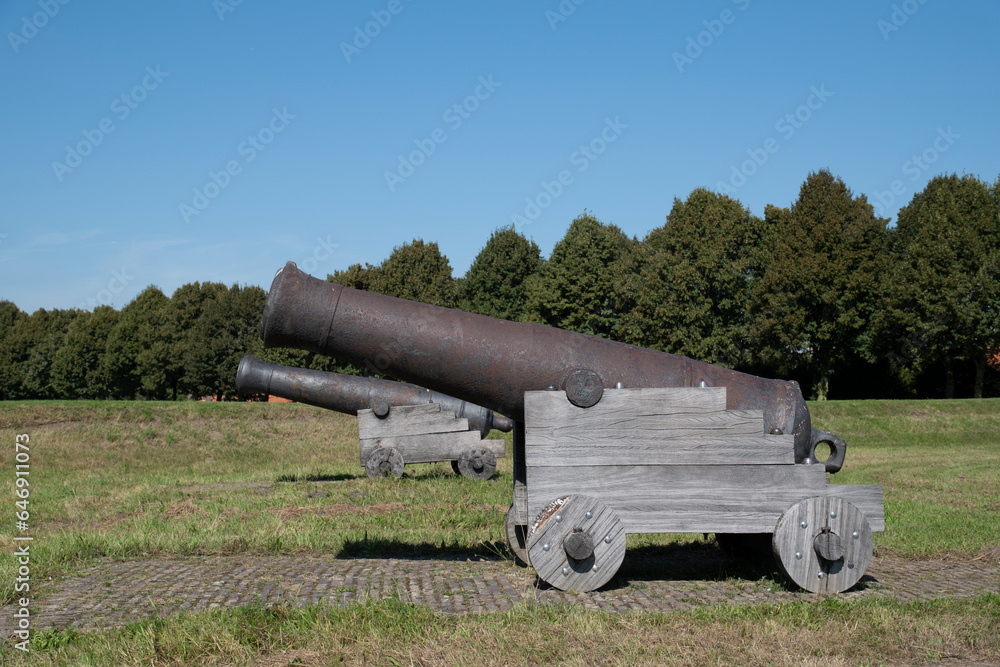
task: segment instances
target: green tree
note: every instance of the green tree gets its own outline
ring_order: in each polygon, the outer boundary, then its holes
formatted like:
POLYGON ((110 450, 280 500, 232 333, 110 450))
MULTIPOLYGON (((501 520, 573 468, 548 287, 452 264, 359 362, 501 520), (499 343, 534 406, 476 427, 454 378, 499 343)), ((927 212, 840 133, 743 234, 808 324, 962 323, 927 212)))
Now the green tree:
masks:
POLYGON ((447 307, 454 307, 457 301, 457 288, 449 261, 440 251, 436 242, 426 243, 420 239, 414 239, 412 243, 396 247, 391 254, 372 275, 370 290, 387 295, 447 307))
POLYGON ((31 315, 29 326, 24 331, 28 338, 31 351, 23 362, 21 379, 26 398, 52 399, 57 397, 57 393, 52 384, 52 364, 57 352, 61 346, 67 329, 81 311, 76 309, 64 310, 58 309, 50 310, 40 309, 31 315))
POLYGON ((527 290, 526 281, 540 270, 543 264, 539 246, 516 231, 512 225, 495 230, 468 270, 462 282, 460 302, 460 307, 464 310, 502 319, 516 321, 524 319, 527 309, 527 290))
POLYGON ((133 399, 140 395, 151 398, 164 398, 164 387, 162 367, 157 365, 148 350, 157 338, 156 332, 161 325, 169 300, 157 286, 149 285, 120 311, 118 320, 108 336, 105 352, 102 361, 103 382, 109 387, 112 398, 133 399))
POLYGON ((884 252, 887 219, 878 218, 864 196, 854 197, 843 181, 825 169, 808 176, 790 210, 770 209, 768 218, 776 222, 774 248, 762 279, 756 283, 751 304, 755 345, 764 356, 776 361, 789 373, 808 381, 814 398, 824 399, 828 396, 830 380, 838 364, 857 355, 872 357, 871 324, 881 298, 881 286, 889 269, 884 252))
POLYGON ((363 267, 359 262, 349 266, 345 271, 337 270, 332 274, 328 274, 327 281, 333 283, 360 290, 371 291, 375 274, 378 272, 378 267, 367 264, 363 267))
POLYGON ((436 242, 425 243, 422 239, 415 239, 410 243, 396 247, 388 258, 377 266, 355 264, 342 271, 338 270, 327 276, 327 281, 353 288, 446 307, 455 307, 458 300, 458 288, 448 258, 441 253, 436 242))
POLYGON ((51 367, 51 383, 57 397, 69 399, 87 398, 91 399, 106 398, 111 394, 110 389, 105 383, 101 370, 108 337, 118 320, 118 312, 109 306, 99 306, 92 312, 81 312, 70 324, 63 339, 61 347, 56 351, 51 367))
POLYGON ((29 315, 21 311, 16 305, 9 301, 3 299, 0 303, 0 400, 7 400, 19 397, 23 391, 21 379, 21 366, 30 348, 26 346, 28 342, 23 336, 22 331, 29 321, 29 315))
POLYGON ((624 309, 620 275, 626 259, 638 243, 635 239, 630 239, 615 225, 602 223, 587 212, 572 221, 565 237, 556 244, 550 257, 538 273, 529 278, 527 314, 530 320, 561 328, 609 338, 616 337, 620 317, 624 309))
POLYGON ((212 282, 195 282, 183 285, 175 290, 171 297, 161 333, 161 339, 168 342, 169 354, 163 361, 166 376, 165 380, 170 389, 171 396, 176 399, 179 394, 196 393, 196 387, 185 384, 186 372, 184 362, 190 342, 191 332, 201 315, 207 302, 216 297, 229 292, 225 284, 212 282))
POLYGON ((904 353, 923 369, 937 363, 945 367, 946 397, 955 396, 955 366, 958 361, 973 362, 976 370, 973 395, 981 398, 988 351, 1000 345, 1000 212, 996 190, 973 176, 952 175, 935 177, 899 213, 893 240, 894 259, 893 292, 890 315, 901 334, 904 353))
POLYGON ((623 328, 628 342, 730 367, 746 366, 752 359, 748 314, 750 290, 762 274, 768 249, 773 240, 764 221, 753 215, 735 199, 700 188, 693 191, 684 202, 676 198, 664 226, 651 231, 642 244, 640 269, 627 274, 635 304, 623 317, 623 328))
POLYGON ((184 359, 185 370, 184 385, 198 395, 214 395, 219 401, 225 396, 235 396, 235 379, 239 361, 246 354, 260 355, 264 349, 259 337, 259 328, 266 297, 265 292, 260 287, 232 285, 228 291, 219 293, 205 302, 200 316, 190 331, 184 359))

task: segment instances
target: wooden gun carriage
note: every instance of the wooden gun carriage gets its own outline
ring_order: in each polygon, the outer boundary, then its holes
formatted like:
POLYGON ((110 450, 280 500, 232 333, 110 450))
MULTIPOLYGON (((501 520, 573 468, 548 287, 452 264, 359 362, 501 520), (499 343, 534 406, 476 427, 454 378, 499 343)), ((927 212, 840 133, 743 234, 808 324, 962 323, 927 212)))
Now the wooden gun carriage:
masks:
POLYGON ((304 349, 360 364, 374 364, 381 372, 471 401, 515 420, 513 502, 507 517, 507 538, 516 555, 532 565, 542 580, 560 589, 590 591, 610 581, 624 558, 626 533, 693 532, 728 536, 769 534, 777 562, 794 582, 812 592, 842 592, 860 581, 873 555, 873 532, 884 530, 882 488, 876 485, 830 485, 826 476, 842 467, 847 444, 835 435, 814 429, 797 383, 761 378, 678 356, 534 324, 510 322, 342 287, 312 278, 289 263, 274 276, 260 330, 266 346, 304 349), (831 456, 817 463, 816 449, 828 444, 831 456))
POLYGON ((801 587, 814 592, 839 592, 854 586, 866 570, 873 552, 873 531, 885 530, 881 486, 828 484, 824 463, 794 463, 792 435, 765 434, 761 411, 726 409, 726 387, 678 388, 608 389, 597 404, 586 409, 573 405, 562 391, 536 391, 526 393, 524 431, 516 430, 515 459, 523 452, 524 484, 508 516, 508 537, 514 549, 547 583, 564 590, 590 591, 608 582, 623 561, 627 533, 714 533, 727 536, 771 534, 775 558, 787 575, 801 587))

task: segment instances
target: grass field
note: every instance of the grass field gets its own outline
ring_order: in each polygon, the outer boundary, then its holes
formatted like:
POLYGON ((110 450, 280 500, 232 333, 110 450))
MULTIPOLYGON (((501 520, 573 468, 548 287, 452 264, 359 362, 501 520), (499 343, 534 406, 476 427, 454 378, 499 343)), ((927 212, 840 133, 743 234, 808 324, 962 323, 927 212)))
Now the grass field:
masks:
MULTIPOLYGON (((5 484, 14 514, 14 435, 30 435, 32 578, 68 574, 101 558, 134 559, 161 556, 250 553, 401 556, 459 554, 511 557, 503 536, 503 515, 510 503, 510 459, 501 459, 496 480, 485 483, 454 476, 447 464, 409 466, 402 480, 368 480, 359 462, 355 419, 302 405, 111 402, 0 402, 0 441, 10 448, 5 484)), ((876 664, 883 658, 892 662, 924 662, 950 656, 997 660, 1000 602, 994 596, 973 601, 904 604, 887 602, 802 604, 718 609, 697 613, 609 616, 576 609, 528 605, 513 612, 444 619, 401 603, 357 605, 346 609, 243 609, 142 622, 121 631, 44 633, 35 640, 32 664, 122 664, 238 663, 259 660, 273 664, 365 664, 518 664, 567 662, 571 664, 753 663, 876 664)), ((876 535, 876 554, 910 558, 982 559, 1000 545, 1000 399, 974 401, 894 402, 832 402, 810 405, 815 426, 842 435, 849 444, 846 465, 833 482, 884 484, 887 531, 876 535)), ((653 550, 702 536, 629 536, 629 549, 653 550)), ((12 557, 0 563, 0 600, 12 600, 15 571, 12 557)), ((0 541, 4 553, 14 552, 13 516, 0 541)), ((4 646, 4 660, 20 660, 4 646)))

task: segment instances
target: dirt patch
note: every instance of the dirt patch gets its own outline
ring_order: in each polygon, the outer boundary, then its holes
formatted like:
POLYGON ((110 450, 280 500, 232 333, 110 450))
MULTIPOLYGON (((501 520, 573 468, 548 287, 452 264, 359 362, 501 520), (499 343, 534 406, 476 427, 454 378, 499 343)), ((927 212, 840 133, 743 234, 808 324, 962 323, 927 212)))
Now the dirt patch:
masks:
POLYGON ((185 500, 174 504, 164 510, 163 515, 167 518, 176 518, 204 513, 203 511, 188 500, 185 500))
POLYGON ((286 667, 290 665, 309 667, 332 664, 330 661, 330 655, 325 657, 321 654, 315 651, 301 649, 299 650, 288 650, 260 657, 253 663, 259 667, 286 667))
MULTIPOLYGON (((384 503, 377 503, 373 505, 358 505, 346 502, 339 502, 331 505, 315 507, 287 506, 270 510, 274 515, 284 520, 296 519, 306 516, 318 516, 326 518, 332 518, 343 515, 372 516, 384 515, 397 512, 412 511, 417 507, 412 504, 400 502, 384 503)), ((462 508, 487 512, 495 512, 500 515, 505 515, 509 506, 474 503, 468 502, 461 504, 462 508)), ((449 508, 454 508, 454 505, 436 504, 428 506, 421 506, 422 510, 449 508)))
POLYGON ((990 562, 1000 562, 1000 545, 995 546, 985 547, 975 553, 972 559, 978 561, 980 560, 990 562))
POLYGON ((137 510, 130 513, 119 513, 114 516, 104 520, 95 524, 95 529, 104 529, 112 527, 119 523, 127 520, 146 515, 141 510, 137 510))
MULTIPOLYGON (((250 489, 260 494, 265 495, 271 491, 271 486, 265 484, 250 482, 236 482, 232 483, 215 483, 194 485, 183 487, 176 489, 185 494, 191 494, 227 490, 235 490, 250 489)), ((163 490, 170 491, 174 489, 168 487, 163 490)))

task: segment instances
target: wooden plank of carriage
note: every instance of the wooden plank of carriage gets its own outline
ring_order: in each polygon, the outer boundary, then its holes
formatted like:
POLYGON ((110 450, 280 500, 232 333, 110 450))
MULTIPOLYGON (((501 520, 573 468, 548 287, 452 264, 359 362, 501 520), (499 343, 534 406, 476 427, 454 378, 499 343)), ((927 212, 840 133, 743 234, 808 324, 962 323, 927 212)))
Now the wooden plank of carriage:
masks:
POLYGON ((528 392, 525 397, 527 514, 530 519, 556 498, 577 494, 593 495, 617 511, 628 532, 773 532, 778 519, 786 509, 803 498, 840 494, 862 509, 875 531, 884 529, 881 486, 829 485, 823 464, 794 464, 794 438, 790 435, 765 435, 762 412, 725 410, 725 387, 607 389, 597 405, 584 409, 571 405, 562 391, 528 392))
POLYGON ((421 405, 391 406, 388 415, 384 418, 379 418, 370 410, 359 411, 358 416, 359 435, 361 439, 372 439, 382 437, 395 437, 409 435, 465 431, 469 430, 468 420, 464 418, 456 418, 454 412, 443 412, 440 404, 430 403, 421 405))
POLYGON ((567 401, 563 392, 529 392, 525 395, 529 466, 536 467, 644 465, 757 465, 794 463, 794 437, 790 435, 768 435, 764 433, 763 412, 725 409, 726 391, 724 387, 702 388, 659 388, 607 390, 598 404, 590 408, 578 408, 567 401))
POLYGON ((489 449, 497 458, 505 456, 504 440, 482 440, 479 431, 468 431, 468 419, 454 417, 454 413, 442 410, 439 404, 427 404, 415 406, 394 406, 390 408, 389 415, 383 419, 378 418, 371 409, 358 411, 358 420, 361 463, 365 462, 376 448, 393 448, 400 452, 406 464, 458 460, 464 450, 479 447, 489 449))

